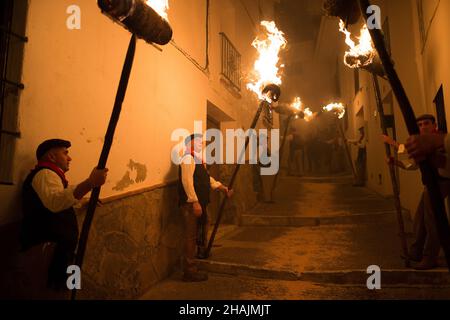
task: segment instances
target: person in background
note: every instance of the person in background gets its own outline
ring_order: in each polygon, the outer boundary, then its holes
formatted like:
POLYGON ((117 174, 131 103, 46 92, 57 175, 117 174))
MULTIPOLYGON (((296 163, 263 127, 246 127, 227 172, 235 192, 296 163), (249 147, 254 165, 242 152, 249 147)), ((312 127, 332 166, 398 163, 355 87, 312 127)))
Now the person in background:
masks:
POLYGON ((347 142, 354 145, 358 147, 358 152, 356 161, 355 161, 357 177, 354 186, 361 187, 365 186, 366 176, 366 163, 367 159, 366 146, 365 131, 364 127, 359 128, 360 136, 359 140, 347 140, 347 142))

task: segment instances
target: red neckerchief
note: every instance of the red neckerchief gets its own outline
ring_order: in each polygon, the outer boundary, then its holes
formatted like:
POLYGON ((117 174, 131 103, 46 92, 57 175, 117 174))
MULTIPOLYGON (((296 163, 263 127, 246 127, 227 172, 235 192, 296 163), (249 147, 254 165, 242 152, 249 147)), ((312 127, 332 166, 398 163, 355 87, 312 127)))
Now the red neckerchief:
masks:
POLYGON ((68 184, 68 182, 62 169, 60 168, 55 164, 50 162, 40 161, 39 161, 36 167, 36 169, 44 168, 49 169, 53 171, 58 174, 58 175, 61 179, 65 188, 67 188, 68 184))
POLYGON ((191 155, 194 159, 196 164, 198 164, 198 162, 201 162, 204 166, 205 162, 203 160, 203 158, 200 159, 197 155, 194 150, 191 150, 187 149, 186 151, 186 155, 191 155))

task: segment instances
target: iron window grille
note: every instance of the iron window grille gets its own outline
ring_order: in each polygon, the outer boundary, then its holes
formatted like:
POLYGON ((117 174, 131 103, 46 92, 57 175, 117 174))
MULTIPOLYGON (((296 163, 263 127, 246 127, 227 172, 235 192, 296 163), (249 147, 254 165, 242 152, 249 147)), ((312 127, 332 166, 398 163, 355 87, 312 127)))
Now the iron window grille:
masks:
POLYGON ((0 3, 0 184, 7 185, 13 185, 13 163, 16 140, 21 137, 18 128, 18 116, 19 92, 24 89, 24 85, 20 82, 22 73, 23 53, 24 43, 29 40, 20 34, 25 32, 25 25, 27 9, 28 4, 26 0, 2 0, 0 3))
POLYGON ((224 33, 220 33, 221 37, 221 75, 225 77, 238 91, 241 91, 241 81, 242 83, 241 74, 241 55, 234 46, 228 38, 224 33))

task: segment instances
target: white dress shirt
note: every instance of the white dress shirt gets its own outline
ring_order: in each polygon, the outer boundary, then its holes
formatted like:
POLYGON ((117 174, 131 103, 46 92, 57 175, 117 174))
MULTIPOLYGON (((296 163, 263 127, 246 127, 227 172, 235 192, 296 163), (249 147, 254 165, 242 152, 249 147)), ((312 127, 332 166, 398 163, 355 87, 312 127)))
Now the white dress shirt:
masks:
POLYGON ((366 147, 366 140, 364 139, 360 141, 360 139, 349 139, 347 140, 349 143, 356 144, 356 146, 360 149, 365 149, 366 147))
MULTIPOLYGON (((199 202, 195 191, 194 184, 194 173, 196 168, 196 164, 193 155, 185 155, 181 160, 181 178, 183 186, 187 196, 187 202, 190 203, 199 202)), ((210 185, 213 190, 216 190, 223 185, 212 177, 210 177, 210 185)))
POLYGON ((65 189, 60 178, 57 173, 49 169, 43 169, 34 176, 32 182, 32 186, 35 191, 46 208, 55 213, 57 213, 70 208, 77 204, 78 200, 74 196, 74 191, 77 186, 70 186, 65 189))

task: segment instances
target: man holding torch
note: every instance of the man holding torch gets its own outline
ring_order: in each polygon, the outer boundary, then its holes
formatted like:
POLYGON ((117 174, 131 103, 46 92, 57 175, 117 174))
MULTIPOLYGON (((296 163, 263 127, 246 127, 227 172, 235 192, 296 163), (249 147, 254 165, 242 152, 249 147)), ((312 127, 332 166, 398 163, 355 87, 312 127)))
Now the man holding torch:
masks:
POLYGON ((77 246, 78 236, 78 225, 73 207, 87 194, 94 188, 101 186, 105 183, 108 169, 94 169, 86 180, 75 186, 69 186, 65 173, 69 170, 69 166, 72 159, 69 155, 70 142, 62 139, 50 139, 40 144, 36 151, 37 164, 24 181, 22 195, 23 211, 24 215, 22 224, 21 239, 22 250, 27 250, 33 246, 49 242, 55 243, 55 249, 48 273, 48 286, 57 290, 66 290, 67 267, 73 263, 74 253, 77 246))
MULTIPOLYGON (((409 258, 413 261, 421 262, 414 268, 420 270, 426 270, 436 268, 440 248, 440 244, 435 222, 427 190, 424 190, 414 218, 414 232, 415 238, 409 252, 409 258)), ((448 169, 445 169, 447 160, 447 155, 442 146, 437 148, 431 153, 434 166, 438 168, 439 172, 439 184, 442 198, 447 198, 450 193, 450 173, 448 169)), ((429 135, 439 137, 435 116, 426 114, 417 118, 417 123, 420 129, 420 136, 429 135)), ((405 170, 411 171, 418 170, 418 166, 416 162, 412 163, 406 163, 402 161, 391 158, 389 164, 393 164, 405 170)), ((393 146, 401 154, 405 152, 405 145, 400 144, 388 137, 384 136, 383 138, 385 142, 393 146)))
POLYGON ((208 232, 208 224, 207 207, 210 201, 210 189, 222 191, 227 197, 231 197, 233 192, 209 175, 203 160, 203 135, 199 134, 194 134, 186 138, 185 143, 186 149, 179 168, 179 204, 182 210, 185 223, 184 254, 183 263, 183 281, 190 282, 195 282, 206 281, 208 278, 207 274, 199 271, 196 262, 195 264, 196 248, 198 257, 202 258, 204 255, 208 232))

